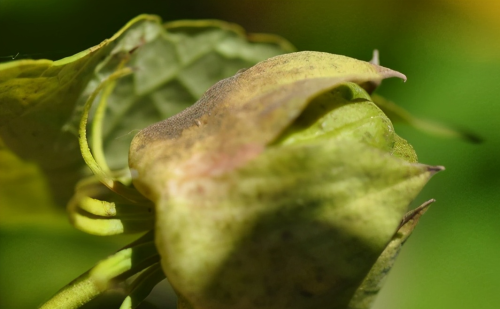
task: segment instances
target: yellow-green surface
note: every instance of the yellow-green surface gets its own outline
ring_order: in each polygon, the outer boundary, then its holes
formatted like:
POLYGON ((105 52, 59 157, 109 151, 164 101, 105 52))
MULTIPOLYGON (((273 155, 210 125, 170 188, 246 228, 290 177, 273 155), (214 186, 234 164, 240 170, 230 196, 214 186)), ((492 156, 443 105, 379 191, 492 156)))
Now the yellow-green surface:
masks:
MULTIPOLYGON (((381 64, 405 72, 409 79, 407 84, 389 80, 381 90, 382 94, 418 115, 469 128, 480 134, 487 142, 478 146, 429 136, 398 125, 396 130, 416 148, 421 162, 446 165, 447 170, 434 179, 421 195, 417 204, 431 196, 438 200, 422 219, 414 234, 407 243, 375 306, 382 309, 412 309, 429 308, 452 309, 478 308, 495 309, 500 300, 496 287, 500 284, 499 247, 495 245, 500 234, 498 204, 500 197, 497 189, 500 166, 496 157, 500 149, 497 118, 500 108, 495 100, 500 70, 500 25, 494 13, 499 11, 494 1, 395 1, 351 1, 340 4, 330 1, 194 1, 184 4, 174 1, 166 1, 156 7, 146 2, 130 1, 31 1, 0 1, 0 24, 3 30, 0 57, 19 54, 55 60, 81 51, 102 41, 139 13, 148 12, 158 14, 169 20, 191 18, 216 18, 233 21, 250 31, 271 32, 284 36, 302 50, 321 50, 368 60, 374 47, 381 50, 381 64)), ((0 304, 7 307, 32 308, 39 304, 57 289, 93 265, 97 259, 118 249, 118 245, 93 244, 94 239, 77 232, 24 227, 7 230, 2 227, 0 259, 0 304), (64 267, 70 273, 63 278, 53 275, 64 267), (86 247, 76 259, 74 254, 82 245, 86 247), (40 258, 33 260, 34 251, 40 258), (43 273, 31 273, 39 268, 43 273)))

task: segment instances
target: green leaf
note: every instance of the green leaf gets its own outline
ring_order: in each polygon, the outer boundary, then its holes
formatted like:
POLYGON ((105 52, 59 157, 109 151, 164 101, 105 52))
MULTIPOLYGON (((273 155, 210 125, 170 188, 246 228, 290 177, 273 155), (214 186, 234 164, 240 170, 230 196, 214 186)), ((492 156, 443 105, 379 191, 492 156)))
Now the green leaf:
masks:
POLYGON ((113 48, 118 38, 138 24, 157 21, 156 17, 142 15, 132 21, 117 33, 113 38, 87 50, 73 56, 56 61, 42 60, 23 60, 0 64, 0 135, 6 146, 24 160, 31 161, 37 164, 46 175, 53 190, 53 195, 58 203, 63 204, 67 201, 72 192, 72 187, 81 175, 84 166, 78 145, 77 137, 68 130, 67 125, 75 111, 79 108, 78 101, 98 65, 113 48))

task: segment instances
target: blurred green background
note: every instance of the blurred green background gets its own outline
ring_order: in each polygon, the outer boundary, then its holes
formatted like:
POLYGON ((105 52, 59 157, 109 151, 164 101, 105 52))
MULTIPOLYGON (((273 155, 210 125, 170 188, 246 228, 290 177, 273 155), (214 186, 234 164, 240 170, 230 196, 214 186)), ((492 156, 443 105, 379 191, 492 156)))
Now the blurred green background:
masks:
MULTIPOLYGON (((300 50, 324 51, 369 60, 373 49, 379 48, 381 64, 406 74, 409 81, 387 80, 378 92, 417 115, 471 130, 483 137, 485 141, 478 145, 426 135, 404 126, 396 126, 397 131, 412 143, 423 163, 444 165, 448 170, 435 176, 418 198, 416 205, 430 198, 438 200, 421 221, 414 234, 406 244, 376 303, 375 309, 415 309, 428 308, 451 309, 473 308, 496 309, 500 303, 500 214, 498 210, 500 199, 500 160, 496 159, 500 149, 500 107, 496 98, 500 83, 500 2, 488 0, 428 0, 416 1, 382 0, 377 1, 361 0, 342 1, 256 0, 221 1, 211 0, 174 1, 130 0, 0 0, 0 62, 9 61, 12 57, 57 59, 74 54, 98 43, 112 35, 133 17, 142 13, 158 14, 165 20, 211 18, 238 23, 250 32, 263 32, 279 34, 289 40, 300 50)), ((0 308, 35 308, 61 287, 130 240, 130 238, 98 238, 73 230, 62 214, 45 215, 41 212, 31 213, 31 219, 21 224, 0 220, 0 308)), ((163 297, 159 288, 153 298, 159 299, 163 297)))

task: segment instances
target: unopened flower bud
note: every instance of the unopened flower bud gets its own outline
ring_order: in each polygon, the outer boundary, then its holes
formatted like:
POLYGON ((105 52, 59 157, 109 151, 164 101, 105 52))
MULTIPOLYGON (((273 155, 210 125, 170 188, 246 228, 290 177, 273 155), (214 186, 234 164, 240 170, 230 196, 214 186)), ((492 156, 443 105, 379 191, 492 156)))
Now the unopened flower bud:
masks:
POLYGON ((414 149, 394 132, 391 121, 372 101, 367 90, 371 90, 387 77, 405 77, 401 74, 377 65, 341 56, 315 52, 302 52, 273 57, 216 84, 194 105, 173 117, 148 127, 135 136, 130 149, 129 164, 135 175, 134 185, 156 205, 156 242, 164 272, 180 297, 182 308, 212 309, 347 308, 356 291, 394 235, 410 203, 438 168, 417 163, 414 149))

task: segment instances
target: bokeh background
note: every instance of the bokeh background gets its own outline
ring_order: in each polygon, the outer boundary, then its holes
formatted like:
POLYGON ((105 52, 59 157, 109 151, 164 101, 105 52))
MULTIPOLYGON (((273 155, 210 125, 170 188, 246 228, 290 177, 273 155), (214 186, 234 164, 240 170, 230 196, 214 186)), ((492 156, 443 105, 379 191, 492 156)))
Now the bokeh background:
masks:
MULTIPOLYGON (((312 1, 292 0, 241 0, 235 1, 197 0, 185 1, 119 0, 0 0, 0 62, 9 61, 12 57, 57 59, 74 54, 98 43, 112 35, 134 16, 143 13, 157 14, 166 20, 211 18, 238 23, 250 32, 263 32, 279 34, 289 40, 300 50, 324 51, 369 60, 373 49, 379 48, 381 64, 405 73, 409 78, 405 84, 398 80, 385 81, 379 92, 417 115, 470 130, 484 138, 484 142, 478 145, 456 140, 429 136, 403 125, 396 126, 396 130, 413 144, 422 163, 446 165, 446 171, 435 176, 416 201, 415 205, 434 197, 437 201, 429 210, 404 248, 376 303, 375 309, 420 309, 424 308, 457 309, 474 308, 495 309, 500 307, 500 159, 500 106, 498 97, 500 82, 500 2, 489 0, 429 0, 411 1, 389 0, 312 1)), ((130 238, 98 238, 73 230, 62 214, 49 214, 33 209, 27 221, 11 223, 0 219, 0 308, 36 308, 61 287, 130 240, 130 238)), ((164 298, 162 308, 172 306, 172 295, 157 289, 152 301, 164 298)), ((0 201, 0 208, 5 207, 6 201, 0 201)))

